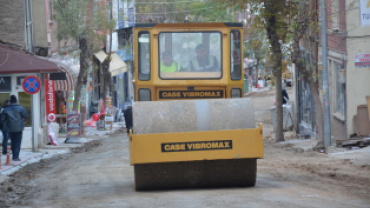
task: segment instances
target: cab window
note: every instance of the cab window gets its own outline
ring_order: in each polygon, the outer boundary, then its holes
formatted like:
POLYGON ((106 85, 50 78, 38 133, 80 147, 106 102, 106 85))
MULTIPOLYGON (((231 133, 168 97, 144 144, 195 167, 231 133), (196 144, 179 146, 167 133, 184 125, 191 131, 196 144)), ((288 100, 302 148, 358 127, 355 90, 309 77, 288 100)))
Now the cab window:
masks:
POLYGON ((222 37, 220 32, 164 32, 159 34, 158 39, 159 37, 159 75, 161 79, 220 79, 222 76, 222 43, 221 39, 222 37))
POLYGON ((141 80, 146 81, 150 79, 151 67, 151 63, 150 44, 150 36, 149 32, 145 31, 143 31, 138 33, 138 66, 139 70, 138 76, 139 80, 141 80))
POLYGON ((242 65, 241 58, 242 60, 241 51, 241 41, 240 31, 238 30, 231 30, 230 35, 230 75, 232 80, 240 80, 241 78, 241 74, 242 68, 241 70, 242 65))

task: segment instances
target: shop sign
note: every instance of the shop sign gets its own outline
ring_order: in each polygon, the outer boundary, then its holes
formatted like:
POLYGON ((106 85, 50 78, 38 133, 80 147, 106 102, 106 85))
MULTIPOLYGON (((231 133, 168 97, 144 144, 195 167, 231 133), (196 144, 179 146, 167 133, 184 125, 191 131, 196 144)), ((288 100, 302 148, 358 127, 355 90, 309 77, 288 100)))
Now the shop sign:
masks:
POLYGON ((55 122, 56 120, 56 106, 55 95, 54 82, 53 80, 45 79, 46 87, 46 95, 45 93, 46 99, 46 108, 47 122, 55 122))
POLYGON ((80 126, 81 120, 80 114, 67 114, 66 118, 67 120, 67 138, 77 138, 81 136, 81 130, 80 126))
POLYGON ((356 68, 370 67, 370 53, 364 53, 362 54, 356 54, 355 60, 355 64, 356 68))
POLYGON ((370 0, 359 0, 360 4, 360 18, 361 26, 370 26, 370 0))

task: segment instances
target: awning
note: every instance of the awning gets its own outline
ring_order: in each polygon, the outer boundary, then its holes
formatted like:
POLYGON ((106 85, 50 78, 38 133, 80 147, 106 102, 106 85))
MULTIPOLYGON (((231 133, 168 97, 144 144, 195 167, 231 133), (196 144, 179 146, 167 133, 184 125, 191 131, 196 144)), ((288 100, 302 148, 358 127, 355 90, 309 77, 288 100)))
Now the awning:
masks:
POLYGON ((9 48, 2 45, 0 45, 0 74, 28 73, 51 73, 60 71, 56 64, 46 60, 33 55, 31 55, 23 51, 9 48))
POLYGON ((61 62, 60 60, 56 59, 47 59, 50 61, 56 63, 59 67, 59 72, 63 72, 66 73, 66 80, 55 80, 54 83, 55 91, 73 91, 75 86, 76 81, 75 83, 76 76, 78 76, 79 71, 79 67, 78 70, 77 70, 73 68, 75 66, 71 66, 69 67, 61 62))
POLYGON ((94 53, 95 57, 102 63, 103 63, 107 56, 107 54, 103 51, 102 50, 96 53, 94 53))
POLYGON ((66 66, 62 65, 60 65, 60 67, 61 71, 66 73, 67 80, 56 80, 54 81, 55 91, 73 91, 74 89, 74 81, 73 74, 71 74, 71 72, 66 66))
POLYGON ((115 76, 123 73, 127 71, 127 66, 123 60, 115 53, 112 53, 111 56, 111 60, 109 70, 111 72, 111 76, 115 76))

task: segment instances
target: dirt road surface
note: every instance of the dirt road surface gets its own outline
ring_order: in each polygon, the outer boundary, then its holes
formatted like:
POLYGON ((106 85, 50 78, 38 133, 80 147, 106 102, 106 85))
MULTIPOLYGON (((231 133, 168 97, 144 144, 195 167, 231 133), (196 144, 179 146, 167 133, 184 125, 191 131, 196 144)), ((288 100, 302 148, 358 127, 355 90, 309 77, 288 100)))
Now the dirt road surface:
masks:
MULTIPOLYGON (((188 189, 184 190, 149 191, 136 192, 134 188, 133 168, 130 164, 128 136, 123 133, 118 133, 112 136, 103 138, 101 145, 87 152, 75 154, 53 160, 46 161, 24 168, 12 177, 17 179, 1 186, 3 190, 11 187, 11 192, 21 192, 17 196, 11 195, 17 199, 7 203, 11 207, 57 207, 64 208, 87 207, 220 207, 245 207, 264 208, 268 207, 301 208, 309 207, 322 208, 332 207, 337 208, 370 208, 370 164, 369 160, 358 162, 356 157, 349 159, 343 159, 316 152, 310 152, 298 153, 290 149, 280 148, 275 147, 273 143, 265 141, 265 158, 258 161, 257 186, 250 188, 188 189)), ((264 134, 269 134, 271 130, 271 123, 270 108, 274 95, 271 91, 267 93, 249 96, 253 99, 255 108, 256 120, 264 122, 264 134)))

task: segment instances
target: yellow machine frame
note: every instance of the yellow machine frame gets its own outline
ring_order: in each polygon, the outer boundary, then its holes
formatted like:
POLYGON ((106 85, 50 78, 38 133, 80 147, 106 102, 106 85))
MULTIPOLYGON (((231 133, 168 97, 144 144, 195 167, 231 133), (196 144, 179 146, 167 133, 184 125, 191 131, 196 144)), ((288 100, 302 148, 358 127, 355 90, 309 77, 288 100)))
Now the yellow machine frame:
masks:
MULTIPOLYGON (((244 94, 243 59, 241 62, 241 76, 240 80, 232 80, 230 74, 230 30, 239 30, 243 35, 243 27, 230 27, 223 23, 188 23, 166 24, 159 23, 137 28, 134 31, 134 48, 135 60, 139 60, 138 53, 138 34, 142 31, 146 31, 150 33, 151 45, 151 76, 149 81, 140 81, 138 77, 138 66, 135 62, 134 78, 135 92, 135 101, 138 101, 139 96, 138 92, 140 88, 150 89, 152 101, 160 100, 158 89, 187 90, 187 86, 193 86, 195 90, 219 89, 224 91, 223 98, 231 98, 231 88, 241 88, 241 98, 244 94), (164 80, 159 77, 158 66, 159 55, 158 54, 158 34, 161 32, 190 32, 197 31, 201 32, 212 31, 218 31, 222 33, 222 68, 223 70, 221 79, 175 80, 164 80)), ((208 160, 250 158, 263 158, 263 147, 262 124, 260 124, 259 128, 194 132, 164 133, 158 134, 136 134, 130 133, 131 164, 159 163, 168 162, 208 160), (233 148, 212 148, 212 142, 223 141, 231 141, 233 148), (187 148, 190 143, 199 144, 199 148, 195 150, 187 148), (169 144, 173 151, 161 151, 165 144, 169 144)), ((244 49, 241 44, 241 55, 244 49)), ((241 35, 241 43, 244 36, 241 35)), ((225 146, 226 142, 221 145, 225 146)))
POLYGON ((165 162, 190 161, 203 160, 231 159, 246 158, 263 158, 263 148, 262 127, 262 123, 260 123, 259 128, 251 129, 224 130, 216 131, 189 132, 177 133, 145 134, 137 135, 130 133, 131 164, 139 164, 165 162), (161 145, 163 145, 166 151, 161 151, 161 145), (218 146, 222 144, 222 148, 218 146))

